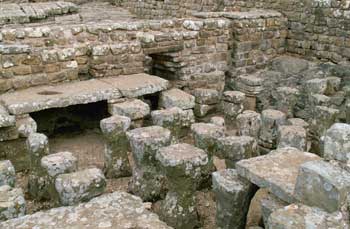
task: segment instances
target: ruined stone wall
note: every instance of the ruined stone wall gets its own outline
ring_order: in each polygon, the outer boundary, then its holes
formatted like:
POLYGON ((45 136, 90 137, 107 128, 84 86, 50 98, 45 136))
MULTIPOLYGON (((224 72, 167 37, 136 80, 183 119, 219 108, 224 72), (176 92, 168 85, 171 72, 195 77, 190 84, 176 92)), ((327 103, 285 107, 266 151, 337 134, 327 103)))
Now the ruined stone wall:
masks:
MULTIPOLYGON (((85 25, 75 25, 68 28, 61 26, 46 26, 19 28, 15 29, 3 28, 0 33, 0 39, 3 43, 0 47, 0 92, 25 88, 35 86, 79 79, 79 77, 102 77, 124 75, 144 72, 146 66, 144 62, 147 55, 156 54, 166 56, 172 55, 174 59, 171 61, 175 67, 165 66, 173 71, 178 81, 193 81, 193 77, 201 77, 205 74, 216 72, 222 72, 227 70, 227 52, 228 28, 229 22, 222 19, 173 20, 85 25)), ((216 78, 215 83, 223 87, 223 78, 218 82, 216 78)))
POLYGON ((287 46, 288 52, 297 54, 311 58, 316 58, 338 62, 350 59, 350 1, 346 0, 308 0, 300 1, 294 0, 290 1, 278 0, 250 0, 246 1, 236 1, 236 8, 242 11, 248 10, 255 8, 273 9, 282 13, 288 18, 289 24, 289 29, 287 41, 287 46))

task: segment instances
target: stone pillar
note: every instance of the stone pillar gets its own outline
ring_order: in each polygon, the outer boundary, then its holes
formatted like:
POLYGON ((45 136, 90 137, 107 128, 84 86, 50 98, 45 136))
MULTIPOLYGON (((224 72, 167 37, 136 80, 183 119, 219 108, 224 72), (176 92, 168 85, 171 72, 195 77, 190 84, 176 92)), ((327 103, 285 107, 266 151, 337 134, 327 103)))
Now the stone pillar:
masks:
POLYGON ((277 144, 277 148, 292 147, 299 149, 301 151, 306 151, 307 141, 307 135, 306 131, 303 127, 299 126, 289 126, 283 125, 285 126, 279 126, 278 129, 277 144))
POLYGON ((221 104, 221 109, 224 114, 226 120, 230 122, 233 122, 239 114, 243 112, 244 108, 245 94, 241 92, 237 91, 227 91, 223 93, 223 96, 221 104))
POLYGON ((151 126, 149 127, 139 128, 127 132, 127 137, 130 143, 131 148, 134 161, 135 165, 133 169, 133 175, 132 180, 130 184, 130 190, 135 194, 141 197, 145 201, 153 201, 158 199, 163 191, 165 179, 157 167, 155 156, 159 148, 170 145, 172 139, 170 131, 164 128, 157 126, 151 126))
POLYGON ((261 115, 254 111, 248 110, 237 116, 237 120, 236 118, 237 124, 238 134, 242 136, 250 136, 257 139, 259 135, 259 133, 261 126, 261 115))
POLYGON ((245 93, 246 98, 245 105, 245 109, 247 110, 251 110, 255 111, 256 109, 256 96, 263 90, 262 83, 263 82, 261 78, 260 79, 257 75, 251 74, 253 75, 242 75, 237 77, 236 88, 238 90, 244 93, 245 93))
POLYGON ((160 164, 160 166, 167 178, 168 188, 169 190, 164 201, 162 201, 160 211, 160 218, 169 225, 175 228, 194 228, 198 223, 197 214, 195 204, 195 192, 201 183, 202 178, 204 174, 209 175, 209 170, 210 166, 207 154, 202 150, 188 144, 177 144, 162 148, 157 153, 156 157, 160 164))
POLYGON ((195 107, 194 109, 196 117, 202 118, 212 112, 215 112, 220 99, 220 95, 218 91, 213 89, 208 89, 198 88, 193 91, 193 94, 195 98, 195 107))
POLYGON ((255 186, 245 179, 240 177, 234 169, 228 169, 219 171, 212 174, 213 186, 213 191, 216 197, 216 204, 217 208, 216 217, 216 224, 218 228, 223 229, 244 229, 246 224, 246 216, 248 212, 251 200, 255 192, 255 186))
POLYGON ((336 160, 346 164, 350 161, 350 124, 340 123, 336 123, 331 126, 331 128, 326 131, 324 138, 324 150, 323 155, 326 160, 336 160))
POLYGON ((105 139, 105 150, 104 159, 105 157, 104 166, 104 172, 107 178, 116 178, 130 176, 131 174, 131 169, 128 158, 129 144, 128 140, 126 136, 126 131, 130 128, 131 122, 131 118, 124 116, 114 115, 114 116, 101 120, 100 127, 105 139))

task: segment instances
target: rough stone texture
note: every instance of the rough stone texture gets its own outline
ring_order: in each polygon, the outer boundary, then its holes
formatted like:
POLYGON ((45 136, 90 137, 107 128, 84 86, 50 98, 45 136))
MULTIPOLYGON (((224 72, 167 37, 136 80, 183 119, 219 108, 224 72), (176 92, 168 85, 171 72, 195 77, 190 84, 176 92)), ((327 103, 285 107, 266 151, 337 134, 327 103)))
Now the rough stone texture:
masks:
POLYGON ((37 132, 37 124, 34 119, 33 119, 28 115, 27 117, 26 114, 23 118, 17 119, 16 123, 18 130, 20 138, 21 137, 27 138, 30 135, 37 132))
POLYGON ((294 117, 294 108, 297 103, 298 99, 298 97, 300 94, 299 90, 295 88, 285 87, 280 87, 278 88, 277 88, 275 93, 273 93, 274 101, 275 99, 276 109, 281 111, 284 113, 289 117, 294 117))
POLYGON ((283 228, 317 228, 324 229, 331 228, 340 229, 348 227, 346 221, 344 217, 341 213, 328 214, 320 209, 318 208, 314 208, 300 204, 292 204, 276 211, 271 214, 268 220, 267 227, 268 229, 283 228))
POLYGON ((307 135, 306 131, 303 127, 299 126, 279 126, 278 129, 277 144, 277 148, 292 147, 296 148, 302 151, 306 151, 307 141, 307 135))
POLYGON ((140 100, 136 99, 134 100, 130 100, 123 102, 119 103, 109 104, 109 113, 112 115, 117 115, 129 117, 131 120, 135 120, 142 119, 149 115, 150 113, 150 109, 149 105, 140 100))
POLYGON ((160 106, 164 108, 178 107, 185 110, 194 108, 195 104, 195 97, 177 88, 162 92, 160 98, 160 106))
POLYGON ((261 126, 261 116, 258 112, 248 110, 243 112, 243 113, 238 115, 236 119, 237 123, 238 134, 242 136, 250 136, 256 138, 258 138, 261 126))
POLYGON ((209 115, 209 114, 214 113, 217 109, 217 105, 212 105, 200 104, 196 103, 194 109, 194 113, 196 117, 202 118, 209 115))
POLYGON ((9 115, 9 114, 6 109, 6 108, 1 105, 0 106, 0 128, 14 126, 16 124, 16 120, 15 116, 13 116, 9 115))
POLYGON ((168 229, 172 228, 159 220, 158 216, 146 210, 140 198, 123 192, 115 192, 113 193, 104 195, 93 199, 87 203, 82 203, 76 206, 62 207, 40 212, 16 219, 0 223, 0 228, 7 228, 30 229, 34 227, 38 227, 50 229, 83 228, 91 229, 102 228, 123 228, 168 229))
POLYGON ((115 115, 109 118, 101 120, 100 125, 101 130, 104 136, 106 141, 105 146, 105 150, 104 157, 105 155, 104 167, 104 171, 107 178, 114 178, 123 177, 131 175, 131 169, 128 158, 129 143, 126 136, 126 132, 130 127, 131 123, 131 119, 128 117, 115 115))
POLYGON ((5 161, 0 161, 0 186, 4 185, 8 185, 9 186, 14 187, 16 180, 16 176, 15 169, 12 164, 11 161, 7 160, 3 160, 5 161))
POLYGON ((274 212, 288 205, 287 203, 279 199, 270 193, 267 194, 267 195, 262 198, 260 202, 261 206, 261 210, 264 224, 266 227, 268 224, 268 220, 272 212, 274 212))
POLYGON ((94 168, 88 169, 72 173, 58 175, 55 182, 55 187, 59 197, 60 203, 63 205, 73 205, 83 201, 88 201, 93 198, 103 193, 106 186, 106 181, 104 176, 101 170, 94 168))
POLYGON ((255 139, 249 136, 227 136, 229 137, 225 137, 217 139, 217 143, 215 155, 219 157, 225 159, 226 164, 227 168, 235 168, 235 166, 236 162, 240 161, 240 160, 258 156, 257 147, 257 143, 255 139))
POLYGON ((196 123, 191 125, 191 130, 194 138, 195 146, 204 150, 208 153, 210 158, 211 158, 215 151, 215 150, 217 139, 225 136, 225 128, 221 126, 218 126, 214 124, 206 123, 196 123))
POLYGON ((295 202, 294 189, 298 174, 299 167, 304 163, 310 161, 320 160, 319 156, 309 153, 300 151, 294 148, 282 148, 271 152, 266 155, 240 161, 236 163, 236 168, 239 175, 247 179, 261 188, 266 188, 273 194, 280 199, 289 203, 295 202))
POLYGON ((251 199, 254 194, 254 186, 248 181, 240 177, 234 169, 228 169, 212 173, 213 188, 216 198, 216 204, 217 208, 216 215, 216 224, 218 228, 227 229, 241 228, 245 228, 246 216, 248 212, 251 199))
POLYGON ((157 152, 156 157, 167 178, 168 189, 169 189, 164 201, 162 201, 160 213, 160 217, 171 226, 178 228, 194 228, 198 223, 197 214, 195 204, 195 196, 194 194, 196 190, 202 182, 201 181, 209 176, 210 162, 206 153, 202 150, 188 144, 177 144, 162 148, 157 152))
POLYGON ((26 205, 24 197, 24 195, 21 189, 17 188, 13 188, 7 185, 2 185, 4 186, 0 186, 0 222, 15 218, 22 216, 24 216, 26 211, 26 205))
POLYGON ((30 167, 32 171, 36 170, 36 168, 40 167, 41 158, 49 154, 49 150, 48 139, 44 134, 36 133, 32 133, 28 138, 26 142, 28 152, 30 156, 30 167))
POLYGON ((259 144, 261 144, 265 147, 268 148, 272 148, 276 145, 277 135, 277 131, 279 126, 286 124, 286 116, 283 112, 275 110, 269 110, 271 109, 267 110, 264 110, 261 115, 261 126, 259 134, 259 144))
POLYGON ((326 131, 324 138, 324 150, 323 154, 325 158, 325 159, 332 160, 332 159, 340 161, 346 163, 350 160, 350 125, 348 124, 340 123, 336 123, 331 126, 331 128, 326 131))
POLYGON ((78 162, 77 158, 73 156, 74 155, 70 152, 60 152, 58 153, 52 154, 45 156, 41 159, 41 165, 50 177, 55 177, 60 174, 75 172, 76 171, 78 166, 78 162))
POLYGON ((161 194, 164 187, 164 177, 161 173, 157 167, 155 157, 158 150, 162 147, 167 146, 171 144, 172 137, 170 131, 162 127, 156 126, 151 126, 149 127, 139 128, 127 132, 127 137, 129 140, 135 165, 133 169, 133 177, 130 186, 131 191, 135 194, 141 197, 141 198, 146 201, 158 199, 161 194))
POLYGON ((153 124, 159 126, 169 129, 174 137, 179 138, 185 136, 188 132, 190 128, 190 127, 195 121, 195 119, 194 114, 192 110, 181 110, 183 109, 177 107, 173 107, 168 109, 152 111, 151 113, 152 121, 153 124))
POLYGON ((333 212, 339 210, 346 203, 348 195, 350 191, 350 173, 333 164, 323 161, 312 161, 301 165, 298 176, 295 188, 295 194, 300 201, 306 205, 318 207, 323 209, 329 212, 333 212))
POLYGON ((209 89, 197 88, 192 93, 195 98, 195 102, 199 104, 201 104, 210 105, 219 103, 220 97, 220 95, 218 91, 213 89, 209 89))
POLYGON ((223 97, 222 99, 227 102, 237 104, 242 104, 244 102, 245 98, 245 94, 243 92, 237 91, 227 91, 223 93, 223 97))
POLYGON ((212 117, 210 119, 210 123, 214 124, 218 126, 225 127, 225 119, 223 117, 217 116, 212 117))

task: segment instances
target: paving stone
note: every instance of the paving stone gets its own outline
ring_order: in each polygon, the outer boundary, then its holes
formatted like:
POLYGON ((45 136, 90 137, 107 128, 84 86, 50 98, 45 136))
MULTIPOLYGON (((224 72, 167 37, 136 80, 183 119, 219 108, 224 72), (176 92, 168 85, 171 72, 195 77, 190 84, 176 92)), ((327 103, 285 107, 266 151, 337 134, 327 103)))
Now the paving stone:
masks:
POLYGON ((268 218, 270 217, 271 213, 283 208, 287 206, 288 204, 285 202, 279 199, 275 196, 270 193, 269 193, 261 199, 261 209, 264 225, 267 226, 268 224, 268 218))
POLYGON ((194 108, 195 104, 195 97, 179 89, 174 88, 167 91, 162 92, 160 98, 160 106, 164 108, 178 107, 185 110, 194 108))
POLYGON ((281 228, 285 229, 290 228, 318 228, 323 229, 332 228, 339 229, 348 227, 344 218, 340 213, 336 214, 330 215, 318 208, 314 208, 299 204, 292 204, 287 206, 272 213, 269 217, 267 227, 268 229, 281 228))
POLYGON ((119 115, 128 117, 132 120, 136 120, 144 118, 150 114, 150 109, 149 105, 140 100, 136 99, 132 100, 128 100, 124 102, 111 104, 108 105, 110 115, 119 115))
POLYGON ((14 186, 16 182, 16 176, 15 169, 12 164, 9 160, 3 160, 5 161, 0 161, 0 186, 4 185, 8 185, 12 187, 14 187, 14 186))
POLYGON ((299 126, 279 126, 278 129, 277 144, 277 148, 292 147, 296 148, 302 151, 306 151, 307 141, 307 135, 306 131, 303 127, 299 126))
POLYGON ((217 141, 217 139, 225 136, 225 129, 224 127, 209 123, 196 123, 191 125, 191 130, 194 138, 195 146, 204 150, 209 154, 210 158, 214 153, 217 141))
POLYGON ((208 89, 198 88, 193 91, 193 95, 195 98, 195 102, 199 104, 211 105, 219 103, 220 99, 220 95, 218 91, 213 89, 208 89))
POLYGON ((237 123, 238 134, 242 136, 250 136, 256 138, 258 138, 261 126, 261 116, 258 112, 248 110, 243 112, 243 113, 238 115, 236 119, 237 123))
POLYGON ((240 160, 258 156, 257 143, 255 139, 249 136, 227 136, 229 137, 225 137, 217 139, 217 142, 216 151, 215 155, 221 158, 225 159, 226 164, 227 168, 235 168, 235 166, 236 162, 240 161, 240 160))
POLYGON ((77 172, 58 175, 55 182, 55 187, 62 205, 74 205, 84 201, 88 201, 94 197, 101 195, 104 191, 106 187, 106 180, 101 170, 94 168, 90 169, 87 169, 77 172))
POLYGON ((346 163, 350 160, 350 126, 349 124, 341 123, 336 123, 331 126, 331 128, 326 131, 324 139, 324 152, 323 154, 325 159, 332 160, 337 160, 346 163))
POLYGON ((339 210, 342 206, 346 204, 347 198, 350 191, 350 173, 344 170, 339 167, 327 162, 323 161, 313 161, 302 164, 300 168, 295 188, 295 193, 298 199, 303 203, 307 205, 321 208, 329 212, 333 212, 339 210))
POLYGON ((133 169, 133 177, 130 186, 131 191, 135 194, 139 196, 145 201, 149 201, 154 200, 159 198, 163 190, 164 186, 164 176, 162 175, 157 167, 155 157, 158 150, 162 147, 167 146, 171 144, 172 137, 170 131, 162 127, 156 126, 151 126, 149 127, 139 128, 127 132, 127 137, 130 143, 133 157, 135 163, 135 167, 133 169))
POLYGON ((13 220, 0 223, 0 228, 7 228, 30 229, 37 227, 51 229, 80 228, 92 229, 101 228, 147 228, 168 229, 172 228, 161 222, 156 214, 152 213, 145 208, 140 198, 137 197, 124 192, 115 192, 97 197, 86 203, 82 203, 76 206, 72 206, 56 208, 51 209, 47 211, 42 211, 13 220))
POLYGON ((212 173, 213 187, 213 191, 216 197, 216 204, 217 208, 216 215, 216 226, 219 228, 225 229, 244 228, 245 226, 247 213, 248 213, 250 202, 254 194, 254 188, 252 184, 248 181, 240 177, 234 169, 228 169, 212 173))
POLYGON ((195 121, 195 119, 194 114, 192 110, 181 110, 183 109, 176 107, 162 110, 151 111, 152 122, 154 125, 161 126, 170 130, 172 135, 178 139, 185 136, 188 132, 190 128, 190 127, 195 121))
POLYGON ((164 201, 161 202, 160 218, 175 228, 192 228, 198 225, 198 221, 195 202, 195 192, 201 183, 202 177, 209 177, 210 166, 207 154, 202 150, 191 145, 187 144, 177 144, 162 148, 156 153, 156 158, 159 162, 162 169, 167 178, 168 189, 169 189, 164 201))
POLYGON ((101 120, 100 125, 101 130, 104 136, 106 141, 105 146, 105 152, 104 159, 105 157, 104 166, 104 171, 107 178, 115 178, 129 176, 131 175, 131 169, 128 158, 128 152, 130 147, 128 140, 126 136, 126 132, 130 127, 131 123, 131 119, 129 117, 114 115, 114 116, 101 120))
MULTIPOLYGON (((0 222, 19 217, 24 216, 26 212, 26 204, 22 190, 18 188, 14 188, 7 185, 2 185, 4 186, 0 186, 0 222)), ((6 228, 8 227, 3 227, 6 228)))
POLYGON ((295 202, 294 190, 298 174, 299 167, 304 163, 310 161, 320 160, 320 157, 314 154, 300 151, 294 148, 282 148, 271 152, 266 155, 240 161, 236 163, 236 168, 239 175, 247 179, 261 188, 266 188, 273 194, 280 199, 286 202, 291 203, 295 202))

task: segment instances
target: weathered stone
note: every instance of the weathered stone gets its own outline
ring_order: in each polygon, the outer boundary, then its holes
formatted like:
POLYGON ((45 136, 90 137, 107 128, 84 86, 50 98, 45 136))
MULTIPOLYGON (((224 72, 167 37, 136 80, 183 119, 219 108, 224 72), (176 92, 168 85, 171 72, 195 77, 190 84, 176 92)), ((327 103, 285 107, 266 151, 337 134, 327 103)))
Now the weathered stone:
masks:
POLYGON ((1 105, 0 106, 0 128, 14 126, 16 124, 16 120, 14 116, 9 115, 6 109, 1 105))
POLYGON ((254 186, 248 181, 240 177, 234 169, 228 169, 212 173, 213 187, 213 191, 216 197, 216 204, 217 208, 216 213, 216 226, 223 229, 240 228, 245 228, 246 218, 249 209, 250 201, 254 194, 254 186))
MULTIPOLYGON (((279 126, 286 124, 286 116, 283 112, 275 110, 265 110, 262 112, 261 119, 261 126, 259 134, 259 140, 263 141, 262 142, 262 143, 266 143, 269 147, 267 148, 272 148, 276 145, 277 135, 277 131, 279 126)), ((258 143, 261 144, 261 142, 258 143)))
POLYGON ((323 106, 316 106, 313 112, 313 119, 312 117, 310 128, 313 134, 317 135, 319 137, 324 136, 325 132, 330 128, 333 123, 335 123, 336 119, 339 114, 339 110, 323 106))
POLYGON ((294 189, 296 182, 300 165, 306 162, 310 161, 321 160, 317 155, 300 151, 294 148, 282 148, 271 152, 266 155, 240 161, 236 163, 236 168, 239 175, 247 179, 261 188, 266 188, 273 194, 280 199, 289 203, 295 202, 294 189))
POLYGON ((206 116, 210 114, 211 113, 215 112, 217 109, 217 105, 212 105, 200 104, 196 103, 194 108, 194 112, 195 116, 201 118, 206 116))
POLYGON ((225 127, 225 119, 222 117, 219 116, 215 116, 210 118, 210 123, 215 124, 215 125, 225 127))
POLYGON ((149 115, 150 113, 150 109, 149 105, 140 100, 136 99, 132 100, 131 100, 119 103, 109 104, 109 113, 112 115, 117 115, 129 117, 131 120, 135 120, 142 119, 149 115))
POLYGON ((0 161, 0 186, 4 185, 8 185, 12 187, 14 187, 16 180, 16 176, 15 169, 12 164, 9 160, 4 160, 6 161, 0 161))
POLYGON ((13 165, 15 168, 16 172, 20 172, 28 170, 28 165, 30 165, 29 155, 27 151, 26 143, 26 139, 22 138, 19 138, 14 140, 2 142, 0 145, 0 156, 1 160, 10 160, 13 165))
POLYGON ((297 74, 305 70, 309 67, 309 65, 308 61, 302 59, 289 56, 282 56, 274 59, 272 65, 272 69, 274 70, 288 74, 297 74))
POLYGON ((242 104, 239 104, 223 101, 221 103, 221 109, 223 113, 228 120, 231 120, 235 118, 241 113, 243 112, 244 108, 243 102, 242 104))
POLYGON ((219 157, 225 159, 226 164, 227 168, 235 168, 235 166, 236 162, 240 161, 240 160, 258 156, 257 147, 257 143, 255 139, 249 136, 227 136, 229 137, 225 137, 217 139, 217 143, 215 155, 219 157))
POLYGON ((2 185, 4 186, 0 186, 0 222, 15 218, 22 216, 24 216, 26 211, 26 204, 22 190, 18 188, 13 188, 7 185, 2 185))
POLYGON ((178 107, 185 110, 194 108, 195 104, 195 97, 177 88, 166 91, 161 92, 160 101, 160 106, 164 108, 178 107))
POLYGON ((213 89, 208 89, 198 88, 193 91, 193 95, 195 98, 195 102, 199 104, 203 104, 208 105, 216 104, 219 102, 220 98, 219 92, 218 91, 213 89))
POLYGON ((169 129, 174 137, 179 138, 185 136, 188 132, 190 128, 190 127, 195 121, 195 119, 194 114, 192 110, 181 110, 183 109, 176 107, 175 107, 163 110, 159 110, 153 111, 151 112, 152 122, 154 125, 161 126, 165 128, 169 129))
POLYGON ((191 130, 193 134, 195 146, 204 150, 208 153, 210 158, 214 154, 216 146, 217 140, 217 139, 225 136, 225 128, 223 127, 208 123, 196 123, 191 125, 191 130))
POLYGON ((259 132, 261 127, 261 115, 258 113, 254 111, 247 110, 237 116, 236 120, 237 122, 238 134, 242 136, 250 136, 256 138, 259 136, 259 132))
POLYGON ((223 100, 229 102, 229 103, 242 104, 244 102, 245 98, 245 94, 243 92, 237 91, 227 91, 223 93, 223 100))
POLYGON ((317 78, 313 79, 306 81, 305 88, 306 91, 311 94, 325 94, 327 89, 327 79, 324 79, 317 78))
POLYGON ((292 147, 296 148, 302 151, 306 151, 307 141, 307 135, 306 131, 303 127, 299 126, 279 126, 278 129, 277 144, 277 148, 292 147))
POLYGON ((287 203, 279 199, 270 193, 269 193, 261 199, 261 209, 264 225, 267 226, 268 224, 268 218, 270 217, 271 213, 283 208, 288 205, 287 203))
POLYGON ((331 228, 340 229, 348 227, 344 216, 340 213, 328 214, 320 209, 307 206, 299 204, 292 204, 276 211, 271 214, 268 220, 267 227, 269 229, 282 228, 280 229, 295 228, 317 228, 324 229, 331 228))
POLYGON ((30 167, 32 171, 34 171, 40 167, 41 159, 45 156, 49 154, 49 147, 48 138, 44 134, 35 133, 31 134, 30 134, 26 142, 28 152, 30 156, 30 167))
POLYGON ((129 176, 131 175, 131 169, 128 158, 129 143, 126 136, 126 132, 130 127, 131 123, 131 119, 128 117, 116 115, 109 118, 101 120, 100 125, 101 130, 104 136, 106 141, 105 146, 105 158, 104 171, 107 178, 115 178, 129 176))
POLYGON ((160 172, 156 165, 155 160, 156 153, 159 148, 170 145, 172 139, 170 131, 164 128, 157 126, 151 126, 149 127, 139 128, 127 132, 127 137, 130 143, 133 157, 135 163, 135 167, 133 169, 133 176, 132 181, 130 184, 130 188, 132 192, 141 197, 144 201, 148 201, 158 199, 162 191, 164 184, 164 176, 160 172))
POLYGON ((273 95, 275 101, 276 109, 281 111, 284 113, 289 117, 293 117, 294 115, 294 108, 298 100, 298 97, 300 94, 298 89, 289 87, 279 87, 273 95))
POLYGON ((291 118, 287 120, 287 124, 289 125, 296 126, 300 126, 304 128, 304 129, 308 129, 309 125, 307 122, 302 119, 298 118, 291 118))
POLYGON ((348 124, 340 123, 336 123, 331 126, 331 128, 326 131, 324 138, 324 150, 323 155, 325 159, 332 160, 337 160, 345 163, 349 162, 350 158, 350 125, 348 124))
POLYGON ((0 128, 0 142, 12 140, 14 140, 18 138, 19 138, 19 133, 17 127, 13 126, 9 127, 0 128))
POLYGON ((177 144, 162 148, 157 152, 156 157, 167 178, 167 182, 169 190, 164 201, 162 201, 160 213, 160 217, 171 226, 178 228, 192 228, 196 226, 198 222, 195 204, 195 197, 194 193, 201 183, 203 177, 207 178, 209 175, 210 166, 207 154, 202 150, 188 144, 177 144))
POLYGON ((74 205, 80 202, 84 201, 88 201, 94 197, 101 195, 103 193, 106 186, 106 180, 101 170, 94 168, 88 169, 72 173, 62 174, 57 176, 55 183, 55 187, 59 197, 60 203, 63 205, 74 205))
POLYGON ((23 138, 29 137, 32 133, 36 133, 37 131, 37 124, 34 119, 33 119, 29 116, 25 116, 25 117, 18 119, 16 124, 18 129, 19 135, 21 137, 25 137, 23 138))
POLYGON ((339 210, 346 203, 348 195, 350 192, 350 173, 330 163, 323 161, 312 161, 301 165, 298 176, 295 188, 295 194, 297 198, 305 204, 311 206, 319 207, 324 209, 329 212, 333 212, 339 210))
POLYGON ((58 152, 60 153, 51 154, 46 156, 41 159, 41 165, 46 172, 50 177, 55 177, 60 174, 76 172, 78 166, 78 162, 77 158, 73 156, 73 154, 69 152, 58 152))
POLYGON ((147 210, 144 206, 140 198, 131 195, 124 192, 115 192, 110 194, 106 194, 102 196, 97 197, 86 203, 82 203, 76 206, 62 207, 34 213, 34 214, 0 223, 0 228, 12 228, 29 229, 36 227, 52 229, 57 228, 61 229, 66 228, 112 228, 147 228, 168 229, 172 228, 160 221, 157 215, 147 210))

